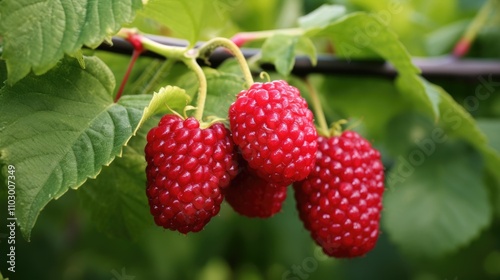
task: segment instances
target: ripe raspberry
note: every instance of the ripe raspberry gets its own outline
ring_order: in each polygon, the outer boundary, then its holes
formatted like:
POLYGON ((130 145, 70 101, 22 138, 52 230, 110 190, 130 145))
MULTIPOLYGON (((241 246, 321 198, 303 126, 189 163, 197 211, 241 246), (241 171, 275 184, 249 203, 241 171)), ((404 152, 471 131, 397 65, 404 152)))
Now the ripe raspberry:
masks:
POLYGON ((275 81, 264 83, 255 83, 247 90, 242 91, 238 94, 237 99, 230 107, 229 112, 230 125, 234 141, 239 147, 243 157, 256 172, 258 176, 269 182, 285 185, 305 178, 313 168, 315 159, 317 134, 313 122, 312 112, 308 109, 306 101, 301 97, 297 88, 288 85, 285 81, 275 81))
POLYGON ((247 167, 242 170, 231 183, 229 187, 225 188, 223 192, 226 200, 236 212, 244 216, 253 217, 267 218, 272 216, 281 210, 283 201, 286 199, 287 185, 281 185, 267 182, 257 176, 247 167))
POLYGON ((363 255, 374 247, 378 237, 379 229, 380 212, 382 208, 382 196, 384 189, 384 174, 379 152, 371 147, 370 143, 353 131, 344 131, 340 137, 327 138, 322 136, 318 136, 318 147, 317 160, 314 169, 306 180, 294 183, 295 196, 300 217, 306 229, 310 231, 312 237, 327 255, 338 257, 354 257, 363 255))
POLYGON ((147 135, 147 144, 145 148, 147 184, 147 194, 151 212, 157 225, 183 233, 200 231, 219 211, 223 199, 221 188, 227 187, 229 183, 237 174, 237 160, 234 151, 235 147, 228 130, 222 124, 217 123, 206 129, 201 129, 197 120, 193 118, 182 119, 174 115, 165 115, 160 121, 157 127, 152 128, 147 135))

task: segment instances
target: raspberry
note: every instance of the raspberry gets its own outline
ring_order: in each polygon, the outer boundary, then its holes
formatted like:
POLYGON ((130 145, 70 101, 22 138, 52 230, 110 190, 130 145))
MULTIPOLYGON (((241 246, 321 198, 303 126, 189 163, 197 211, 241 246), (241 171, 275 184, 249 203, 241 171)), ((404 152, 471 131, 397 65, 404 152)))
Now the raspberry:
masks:
POLYGON ((267 218, 272 216, 281 210, 283 201, 286 199, 287 185, 281 185, 267 182, 257 176, 249 168, 244 168, 231 183, 229 187, 224 190, 225 199, 237 213, 249 217, 254 217, 267 218))
POLYGON ((315 156, 317 148, 317 134, 313 122, 312 112, 308 109, 306 101, 301 97, 297 88, 289 85, 284 81, 274 81, 265 83, 254 83, 248 90, 244 90, 239 93, 235 102, 230 106, 229 113, 230 126, 234 141, 241 151, 243 157, 256 172, 258 176, 269 182, 284 185, 306 178, 314 166, 315 156))
POLYGON ((182 119, 174 115, 165 115, 160 121, 157 127, 152 128, 147 135, 147 144, 145 148, 145 156, 147 163, 146 173, 147 177, 147 194, 151 212, 157 225, 184 233, 200 231, 219 211, 223 198, 221 188, 227 187, 231 179, 236 176, 238 166, 236 158, 235 147, 228 129, 218 122, 207 129, 201 129, 197 120, 193 118, 182 119))
POLYGON ((370 143, 353 131, 344 131, 341 136, 328 138, 322 136, 318 136, 318 150, 316 164, 314 169, 306 180, 294 183, 295 195, 299 215, 306 229, 310 231, 312 237, 327 255, 338 257, 355 257, 363 255, 374 247, 379 234, 379 223, 382 206, 382 196, 384 189, 384 174, 379 152, 371 147, 370 143))

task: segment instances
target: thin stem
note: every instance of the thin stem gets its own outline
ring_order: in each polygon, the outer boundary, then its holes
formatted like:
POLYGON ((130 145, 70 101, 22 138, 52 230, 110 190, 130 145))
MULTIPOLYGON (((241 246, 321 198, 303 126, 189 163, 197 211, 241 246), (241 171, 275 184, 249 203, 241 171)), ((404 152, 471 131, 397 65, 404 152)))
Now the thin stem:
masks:
POLYGON ((230 50, 235 57, 239 64, 243 73, 248 88, 254 83, 252 74, 250 70, 246 60, 238 46, 231 41, 225 38, 215 38, 208 41, 204 44, 198 49, 200 59, 201 58, 207 58, 210 54, 214 50, 218 47, 224 47, 230 50))
POLYGON ((196 57, 192 57, 191 59, 183 59, 183 61, 191 70, 195 72, 199 82, 199 88, 197 102, 197 107, 194 116, 197 120, 201 122, 202 120, 204 109, 207 93, 207 82, 206 77, 202 69, 196 61, 196 57))
POLYGON ((321 106, 321 102, 320 102, 318 94, 316 90, 312 85, 307 76, 304 80, 306 84, 311 98, 313 109, 315 113, 319 126, 319 132, 324 136, 329 136, 329 131, 325 116, 321 106))

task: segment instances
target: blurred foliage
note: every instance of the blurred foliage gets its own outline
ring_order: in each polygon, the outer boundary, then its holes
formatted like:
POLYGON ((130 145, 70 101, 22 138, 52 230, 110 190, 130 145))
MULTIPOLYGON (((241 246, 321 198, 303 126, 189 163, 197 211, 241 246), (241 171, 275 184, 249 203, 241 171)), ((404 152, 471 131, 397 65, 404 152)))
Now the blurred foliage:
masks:
MULTIPOLYGON (((31 243, 23 240, 19 231, 16 240, 16 273, 9 273, 5 262, 0 263, 0 271, 11 279, 239 279, 403 279, 426 280, 459 279, 500 279, 500 193, 495 175, 481 168, 483 160, 469 145, 453 139, 427 159, 431 164, 416 167, 415 173, 401 186, 408 200, 399 200, 402 196, 398 189, 387 189, 387 210, 392 214, 383 216, 382 233, 375 249, 365 257, 351 260, 329 259, 316 247, 298 219, 291 189, 281 213, 268 220, 250 219, 236 215, 227 204, 223 204, 220 214, 200 233, 187 236, 157 228, 148 220, 140 234, 134 228, 134 239, 111 238, 97 229, 114 227, 113 213, 107 213, 108 225, 88 211, 89 201, 85 198, 93 191, 91 182, 85 194, 71 191, 46 207, 32 233, 31 243), (468 239, 440 256, 424 257, 413 252, 423 247, 432 254, 433 250, 448 246, 438 240, 449 239, 468 239), (422 227, 440 226, 439 237, 419 233, 422 227), (434 180, 443 179, 442 171, 455 179, 435 187, 434 180), (467 215, 478 223, 472 232, 462 218, 467 215), (414 243, 395 246, 402 235, 414 239, 414 243), (411 177, 419 175, 429 180, 415 184, 411 177), (471 200, 453 200, 456 192, 471 200), (434 166, 444 166, 443 170, 436 170, 434 166), (428 207, 441 204, 442 208, 428 207), (462 173, 472 176, 460 177, 462 173)), ((192 40, 205 40, 215 36, 230 37, 239 31, 256 31, 297 26, 299 17, 327 3, 346 5, 348 12, 363 11, 369 12, 392 29, 412 56, 447 56, 484 1, 470 0, 412 0, 406 1, 384 0, 379 1, 361 0, 272 0, 242 1, 216 0, 207 3, 210 14, 194 29, 181 30, 192 40)), ((381 150, 388 175, 399 169, 398 156, 415 150, 420 142, 444 125, 435 122, 426 114, 415 109, 415 102, 401 97, 399 88, 391 81, 372 77, 312 75, 309 80, 320 92, 328 121, 346 118, 381 150)), ((478 125, 496 151, 500 152, 500 85, 487 77, 478 77, 476 82, 438 79, 431 81, 442 87, 476 119, 478 125), (476 95, 481 84, 488 94, 476 95)), ((181 64, 166 66, 163 61, 141 57, 127 85, 125 94, 151 93, 167 83, 183 87, 192 98, 198 86, 192 74, 181 64), (164 75, 155 75, 162 66, 164 75)), ((239 91, 241 87, 229 61, 218 69, 204 69, 209 79, 208 116, 228 107, 229 98, 219 102, 220 98, 239 91), (233 80, 228 84, 221 81, 233 80)), ((500 57, 500 13, 496 12, 480 32, 468 56, 491 59, 500 57)), ((172 36, 180 34, 153 20, 143 11, 131 25, 149 33, 172 36)), ((111 68, 117 82, 122 79, 130 57, 96 51, 92 53, 102 59, 111 68)), ((290 82, 299 87, 307 99, 307 91, 302 78, 289 77, 290 82)), ((0 217, 6 217, 7 203, 3 187, 0 202, 0 217)), ((8 247, 2 229, 0 233, 0 252, 6 252, 8 247)), ((318 44, 318 53, 332 51, 328 44, 318 44)), ((1 64, 0 77, 5 80, 5 69, 1 64)), ((285 60, 282 73, 286 73, 289 66, 285 60)), ((127 236, 127 232, 113 234, 127 236)), ((282 77, 274 72, 271 77, 282 77)), ((118 183, 113 190, 120 191, 118 183)))

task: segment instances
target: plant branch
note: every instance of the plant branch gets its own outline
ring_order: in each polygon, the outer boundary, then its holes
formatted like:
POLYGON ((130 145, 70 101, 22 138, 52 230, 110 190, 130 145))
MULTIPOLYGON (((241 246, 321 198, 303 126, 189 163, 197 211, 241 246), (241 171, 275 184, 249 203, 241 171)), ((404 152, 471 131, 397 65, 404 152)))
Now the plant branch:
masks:
MULTIPOLYGON (((451 56, 444 56, 432 58, 413 58, 412 63, 420 68, 424 77, 430 79, 436 78, 458 80, 476 83, 479 76, 488 76, 494 79, 500 77, 500 60, 490 59, 462 59, 458 60, 451 56)), ((308 57, 304 56, 296 56, 294 67, 291 73, 301 76, 314 73, 342 75, 366 75, 383 77, 393 79, 397 74, 397 70, 389 63, 379 60, 370 60, 364 59, 347 61, 344 59, 329 55, 324 55, 320 54, 318 57, 318 63, 313 67, 308 57)), ((131 44, 122 38, 115 37, 112 39, 113 45, 103 44, 97 48, 109 52, 131 55, 133 51, 131 44)), ((142 35, 160 44, 181 47, 187 47, 187 42, 173 38, 158 36, 142 35)), ((226 60, 233 56, 224 50, 215 50, 211 55, 209 59, 210 65, 216 67, 226 60)), ((245 58, 249 58, 260 52, 260 49, 256 49, 242 48, 241 51, 245 58)), ((165 59, 164 56, 146 50, 141 56, 144 56, 165 59)), ((263 64, 264 70, 273 70, 272 65, 263 64)))

